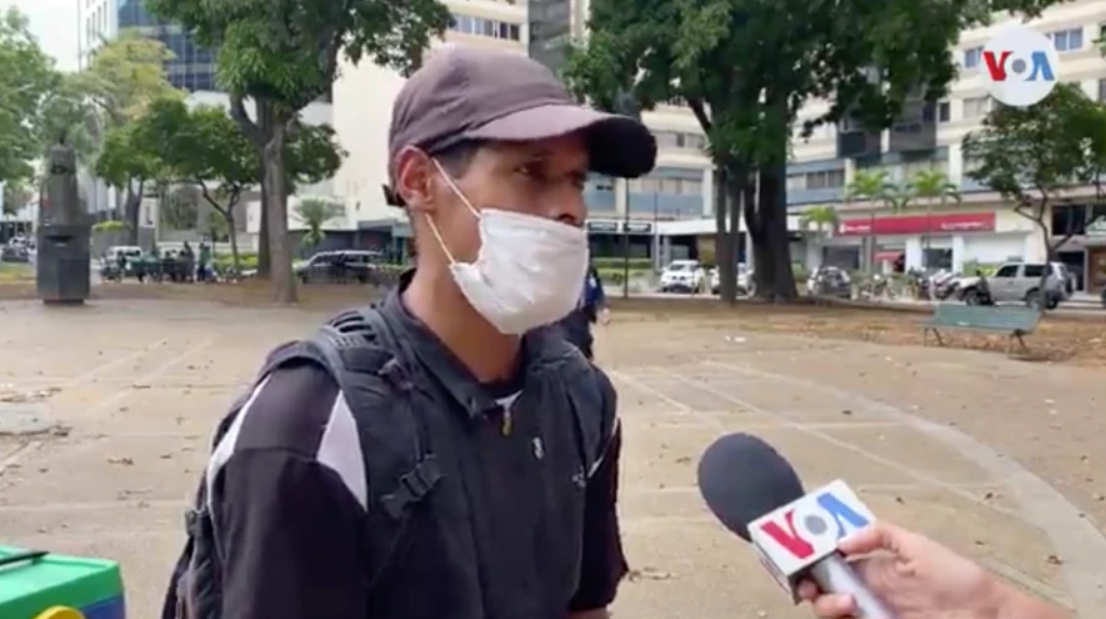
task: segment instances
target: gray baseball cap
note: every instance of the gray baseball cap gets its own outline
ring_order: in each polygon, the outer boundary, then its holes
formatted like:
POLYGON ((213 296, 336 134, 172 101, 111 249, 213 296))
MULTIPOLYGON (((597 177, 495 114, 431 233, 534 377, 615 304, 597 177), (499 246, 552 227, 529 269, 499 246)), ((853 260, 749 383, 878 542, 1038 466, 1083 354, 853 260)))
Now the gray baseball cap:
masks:
MULTIPOLYGON (((609 176, 635 178, 648 173, 656 165, 656 140, 644 124, 631 117, 605 113, 580 105, 556 76, 546 67, 523 55, 508 51, 471 47, 456 47, 437 53, 405 83, 394 103, 389 138, 389 175, 396 156, 403 148, 414 146, 432 154, 469 140, 518 142, 546 139, 584 130, 587 140, 592 171, 609 176)), ((398 197, 385 188, 391 202, 398 203, 398 197)))

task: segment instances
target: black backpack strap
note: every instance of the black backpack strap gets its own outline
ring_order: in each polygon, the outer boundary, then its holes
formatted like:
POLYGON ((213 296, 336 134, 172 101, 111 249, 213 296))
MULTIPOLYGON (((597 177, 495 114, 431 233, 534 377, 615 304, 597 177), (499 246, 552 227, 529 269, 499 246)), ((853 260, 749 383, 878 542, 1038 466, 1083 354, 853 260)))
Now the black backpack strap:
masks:
POLYGON ((375 588, 406 543, 411 515, 443 478, 443 472, 433 451, 429 423, 418 403, 425 401, 418 387, 421 376, 414 358, 378 308, 369 307, 342 313, 317 332, 312 341, 336 370, 332 370, 351 409, 355 411, 365 457, 369 489, 370 547, 367 552, 370 589, 375 588), (363 373, 372 373, 376 381, 366 381, 363 373))

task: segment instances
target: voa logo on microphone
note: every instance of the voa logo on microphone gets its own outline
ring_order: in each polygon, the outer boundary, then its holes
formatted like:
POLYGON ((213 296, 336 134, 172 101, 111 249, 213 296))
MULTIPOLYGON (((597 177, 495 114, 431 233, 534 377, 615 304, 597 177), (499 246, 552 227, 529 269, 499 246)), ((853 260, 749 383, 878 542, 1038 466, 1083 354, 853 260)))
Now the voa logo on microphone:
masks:
POLYGON ((840 540, 866 527, 874 521, 875 517, 844 481, 838 480, 758 519, 750 525, 750 537, 761 554, 779 574, 790 577, 834 553, 840 540))
POLYGON ((1003 104, 1015 107, 1023 107, 1033 105, 1041 101, 1051 93, 1057 82, 1058 55, 1052 41, 1045 35, 1031 28, 1017 26, 1007 29, 986 43, 981 53, 982 75, 988 91, 994 99, 1003 104))

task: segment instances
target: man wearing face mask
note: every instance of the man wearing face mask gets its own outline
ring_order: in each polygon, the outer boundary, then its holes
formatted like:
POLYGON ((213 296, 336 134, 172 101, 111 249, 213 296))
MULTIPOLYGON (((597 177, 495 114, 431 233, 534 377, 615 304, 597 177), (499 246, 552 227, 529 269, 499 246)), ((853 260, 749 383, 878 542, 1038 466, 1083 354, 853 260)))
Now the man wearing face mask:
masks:
POLYGON ((583 188, 589 172, 626 177, 645 175, 655 164, 656 142, 640 121, 581 108, 548 69, 512 52, 459 48, 436 55, 408 80, 394 104, 389 147, 389 202, 406 209, 415 233, 418 265, 380 306, 342 313, 309 339, 278 348, 216 433, 215 447, 188 518, 189 542, 174 573, 163 616, 196 619, 369 619, 603 618, 626 571, 615 506, 621 438, 611 382, 552 326, 576 307, 589 264, 583 188))

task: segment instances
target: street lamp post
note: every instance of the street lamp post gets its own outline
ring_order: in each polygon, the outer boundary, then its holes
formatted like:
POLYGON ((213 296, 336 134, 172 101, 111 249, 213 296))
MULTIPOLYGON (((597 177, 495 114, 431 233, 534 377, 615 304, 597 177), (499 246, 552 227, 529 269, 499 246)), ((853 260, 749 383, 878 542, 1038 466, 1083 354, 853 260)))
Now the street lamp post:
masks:
MULTIPOLYGON (((629 298, 629 234, 630 206, 631 200, 629 183, 627 179, 618 179, 622 184, 624 197, 623 206, 622 240, 623 258, 623 299, 629 298)), ((633 94, 628 90, 622 90, 615 98, 613 105, 615 113, 641 120, 641 109, 634 98, 633 94)))

